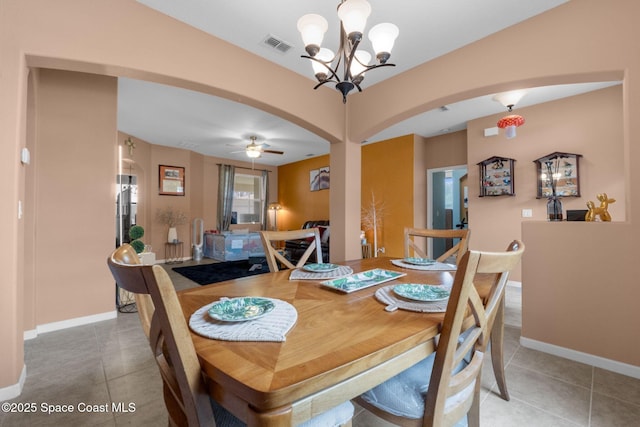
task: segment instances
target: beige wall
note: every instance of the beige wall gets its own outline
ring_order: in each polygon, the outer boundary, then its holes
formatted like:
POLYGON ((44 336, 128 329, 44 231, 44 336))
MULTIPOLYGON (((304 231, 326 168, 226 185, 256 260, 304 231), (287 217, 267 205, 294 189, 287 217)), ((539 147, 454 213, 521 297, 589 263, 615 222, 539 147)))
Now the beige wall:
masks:
POLYGON ((421 200, 417 198, 414 210, 422 212, 415 216, 414 227, 430 227, 429 220, 431 216, 429 203, 431 199, 430 189, 427 184, 427 170, 440 169, 467 165, 467 132, 464 130, 443 135, 427 138, 416 137, 417 143, 422 149, 416 152, 420 154, 421 158, 415 160, 421 165, 415 168, 415 179, 420 181, 420 185, 416 189, 417 197, 421 197, 421 200))
POLYGON ((24 301, 31 318, 25 320, 26 328, 31 329, 37 325, 113 311, 114 287, 108 274, 95 274, 104 270, 105 255, 114 247, 114 212, 115 192, 114 168, 116 163, 116 78, 40 69, 35 104, 36 113, 35 146, 33 152, 34 163, 29 168, 29 173, 34 172, 34 196, 26 195, 33 203, 26 211, 36 219, 33 228, 26 233, 29 242, 33 242, 33 248, 25 245, 26 250, 34 255, 25 260, 28 269, 33 269, 34 283, 25 283, 26 288, 34 288, 33 303, 24 301))
POLYGON ((158 212, 168 207, 181 210, 188 216, 188 222, 177 227, 179 240, 183 241, 183 257, 190 257, 192 248, 193 219, 203 218, 205 231, 217 229, 217 208, 218 164, 225 163, 239 167, 238 173, 260 174, 262 169, 269 170, 269 189, 273 202, 277 194, 278 176, 276 167, 255 163, 253 172, 251 163, 206 156, 187 150, 155 145, 131 136, 136 145, 132 155, 124 144, 129 135, 118 132, 118 144, 122 147, 123 163, 123 173, 130 173, 137 176, 139 188, 139 195, 137 223, 145 228, 144 243, 152 246, 157 260, 165 259, 165 243, 167 239, 168 227, 157 219, 158 212), (159 165, 165 165, 185 167, 185 196, 159 195, 159 165))
MULTIPOLYGON (((618 200, 609 207, 615 221, 625 221, 626 202, 624 195, 626 191, 624 171, 620 166, 623 158, 622 86, 618 85, 598 91, 517 110, 526 119, 526 123, 518 129, 516 138, 507 140, 502 129, 497 137, 484 137, 483 129, 495 126, 502 114, 478 119, 468 123, 469 215, 469 227, 472 231, 470 245, 473 249, 490 250, 504 250, 512 239, 521 238, 521 224, 526 221, 544 221, 546 217, 546 199, 536 199, 537 192, 536 169, 534 160, 556 151, 580 154, 584 157, 579 160, 581 197, 566 197, 562 199, 564 214, 569 209, 586 209, 586 200, 596 200, 596 194, 604 192, 618 200), (477 163, 494 156, 515 158, 514 183, 515 196, 479 197, 479 169, 477 163), (533 218, 522 218, 522 209, 533 209, 533 218)), ((522 281, 519 268, 512 275, 513 280, 522 281)), ((553 243, 563 252, 564 242, 557 240, 553 243)))
MULTIPOLYGON (((527 86, 623 79, 623 154, 624 194, 616 195, 624 201, 626 222, 616 224, 597 235, 602 250, 595 251, 573 235, 574 229, 541 222, 523 222, 523 237, 537 239, 537 233, 526 234, 529 227, 553 227, 553 236, 584 266, 580 279, 599 276, 603 265, 616 265, 611 283, 615 290, 608 295, 623 322, 616 325, 623 337, 633 337, 639 313, 627 304, 640 298, 638 287, 632 285, 633 265, 619 262, 621 253, 632 253, 632 244, 640 235, 637 216, 640 211, 640 198, 631 196, 640 184, 640 174, 629 166, 640 161, 640 122, 633 120, 640 108, 640 58, 637 54, 639 3, 633 0, 592 0, 572 1, 498 33, 351 96, 346 107, 330 87, 313 91, 309 80, 155 12, 132 0, 104 2, 23 0, 5 0, 0 9, 0 134, 0 167, 10 184, 0 188, 0 233, 6 238, 0 252, 0 268, 4 274, 0 304, 0 341, 4 344, 0 368, 0 388, 16 385, 23 365, 23 332, 25 227, 29 222, 17 219, 18 200, 24 200, 29 184, 24 167, 18 162, 20 149, 30 143, 27 120, 28 67, 44 67, 148 79, 218 95, 261 108, 309 129, 331 142, 332 189, 330 212, 332 227, 331 254, 339 257, 359 252, 360 184, 360 152, 358 142, 397 122, 424 111, 470 97, 527 86), (508 51, 514 45, 519 47, 508 55, 495 53, 508 51)), ((579 283, 577 278, 565 276, 566 262, 561 256, 546 260, 541 246, 531 243, 523 261, 523 284, 531 289, 545 282, 556 289, 579 283)), ((609 343, 607 349, 593 349, 593 354, 640 367, 640 349, 628 339, 609 343)), ((567 345, 575 339, 575 331, 557 329, 558 333, 544 330, 534 339, 567 345)), ((604 321, 592 324, 579 333, 583 341, 609 334, 612 325, 604 321)), ((569 311, 557 321, 570 317, 598 319, 590 312, 569 311)), ((566 307, 574 303, 570 295, 556 301, 566 307)), ((589 307, 597 306, 598 294, 589 294, 589 307)), ((103 255, 85 265, 103 264, 103 255)), ((523 334, 531 333, 526 316, 523 334)), ((524 313, 529 312, 528 299, 524 298, 524 313)), ((26 205, 25 218, 35 213, 26 205)))
POLYGON ((522 237, 526 246, 525 258, 522 264, 523 283, 522 290, 522 336, 532 347, 588 363, 598 364, 584 355, 594 355, 609 361, 603 365, 609 369, 638 377, 637 368, 640 364, 640 350, 637 338, 640 315, 637 305, 640 295, 636 278, 631 272, 633 268, 633 255, 637 253, 637 244, 630 231, 629 224, 620 222, 603 223, 530 221, 522 224, 522 237), (563 249, 559 257, 557 251, 548 249, 562 244, 563 249), (627 234, 631 234, 628 238, 619 238, 627 234))
POLYGON ((452 166, 466 165, 467 161, 467 131, 464 130, 439 136, 423 139, 424 143, 424 158, 423 163, 426 169, 434 169, 452 166))

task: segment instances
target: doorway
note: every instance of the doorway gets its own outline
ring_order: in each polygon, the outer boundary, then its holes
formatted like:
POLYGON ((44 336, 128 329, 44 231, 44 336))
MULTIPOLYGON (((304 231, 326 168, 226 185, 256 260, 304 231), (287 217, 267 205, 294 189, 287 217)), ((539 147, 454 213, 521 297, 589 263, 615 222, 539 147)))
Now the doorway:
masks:
POLYGON ((137 198, 138 194, 137 177, 134 175, 129 175, 119 174, 117 178, 116 216, 116 238, 115 247, 119 247, 123 243, 130 243, 129 232, 131 226, 135 225, 137 220, 137 198))
MULTIPOLYGON (((431 169, 427 170, 427 228, 438 229, 466 229, 468 222, 468 206, 467 165, 461 165, 451 167, 431 169)), ((452 241, 437 240, 433 242, 430 238, 428 251, 433 258, 437 258, 457 242, 452 241)))
MULTIPOLYGON (((116 237, 115 242, 116 248, 125 243, 130 243, 129 229, 136 224, 137 218, 138 188, 136 175, 127 174, 118 174, 116 182, 117 186, 116 197, 116 237)), ((119 287, 116 282, 116 307, 119 312, 133 313, 137 311, 133 294, 119 287)))

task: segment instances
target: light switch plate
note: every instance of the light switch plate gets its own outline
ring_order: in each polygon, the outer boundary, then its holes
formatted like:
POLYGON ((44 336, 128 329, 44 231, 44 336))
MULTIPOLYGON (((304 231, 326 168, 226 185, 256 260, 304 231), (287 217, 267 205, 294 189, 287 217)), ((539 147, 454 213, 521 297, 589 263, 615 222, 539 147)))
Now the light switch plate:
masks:
POLYGON ((533 216, 532 213, 532 209, 522 209, 522 217, 525 218, 531 218, 533 216))

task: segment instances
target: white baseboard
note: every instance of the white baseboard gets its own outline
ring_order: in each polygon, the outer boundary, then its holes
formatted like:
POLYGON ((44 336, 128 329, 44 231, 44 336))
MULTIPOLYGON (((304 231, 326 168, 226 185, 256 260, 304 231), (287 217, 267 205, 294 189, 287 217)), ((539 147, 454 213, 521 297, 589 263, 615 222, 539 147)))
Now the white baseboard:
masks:
POLYGON ((31 329, 33 330, 24 331, 24 339, 25 341, 33 339, 37 337, 38 335, 37 329, 31 329))
POLYGON ((640 379, 640 366, 636 366, 577 351, 524 337, 520 337, 520 344, 524 347, 532 349, 589 365, 611 371, 627 376, 640 379))
POLYGON ((62 321, 54 322, 36 326, 35 330, 24 331, 24 339, 27 340, 35 338, 40 334, 69 328, 89 324, 106 320, 115 319, 117 316, 117 310, 93 315, 75 318, 62 321))
MULTIPOLYGON (((181 259, 180 257, 180 262, 174 263, 172 264, 178 264, 181 262, 188 261, 192 260, 192 257, 182 257, 181 259)), ((166 260, 164 259, 157 259, 154 264, 166 264, 166 260)))
POLYGON ((522 283, 517 281, 508 280, 507 282, 507 286, 510 287, 521 289, 522 287, 522 283))
POLYGON ((26 378, 26 365, 23 365, 22 371, 19 378, 18 383, 12 385, 4 388, 0 388, 0 401, 5 401, 17 397, 21 394, 26 378))

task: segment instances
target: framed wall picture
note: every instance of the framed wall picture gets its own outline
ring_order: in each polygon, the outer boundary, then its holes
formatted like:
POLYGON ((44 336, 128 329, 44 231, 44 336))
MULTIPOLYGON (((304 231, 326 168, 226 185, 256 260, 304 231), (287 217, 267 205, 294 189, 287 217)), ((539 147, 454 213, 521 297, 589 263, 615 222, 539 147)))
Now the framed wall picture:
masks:
POLYGON ((185 196, 185 168, 175 166, 159 165, 159 194, 162 195, 185 196))
POLYGON ((552 196, 554 188, 557 197, 580 197, 579 162, 580 154, 576 154, 559 152, 555 152, 535 160, 537 171, 537 198, 547 198, 552 196))
POLYGON ((310 171, 310 191, 317 191, 330 188, 330 170, 329 166, 316 169, 310 171))
POLYGON ((480 197, 489 196, 501 196, 506 195, 511 196, 515 195, 514 188, 514 159, 494 156, 483 161, 478 164, 480 168, 480 197))

